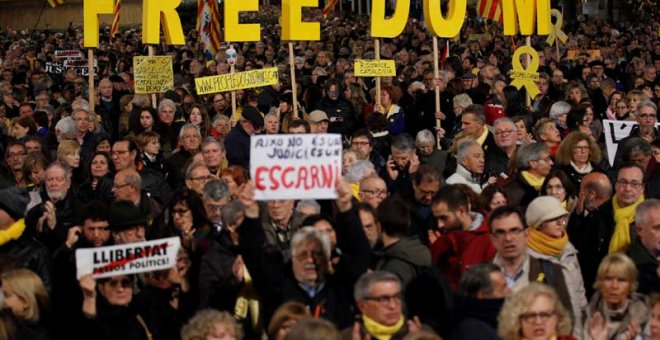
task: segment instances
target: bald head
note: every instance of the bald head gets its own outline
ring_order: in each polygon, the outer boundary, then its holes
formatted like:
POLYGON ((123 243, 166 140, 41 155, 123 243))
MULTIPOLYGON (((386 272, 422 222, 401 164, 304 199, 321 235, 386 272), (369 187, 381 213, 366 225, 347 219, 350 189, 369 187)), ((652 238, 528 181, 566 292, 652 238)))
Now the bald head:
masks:
POLYGON ((594 210, 611 198, 613 190, 611 182, 605 174, 598 172, 593 172, 584 176, 581 183, 580 192, 580 197, 584 197, 584 207, 588 210, 594 210))

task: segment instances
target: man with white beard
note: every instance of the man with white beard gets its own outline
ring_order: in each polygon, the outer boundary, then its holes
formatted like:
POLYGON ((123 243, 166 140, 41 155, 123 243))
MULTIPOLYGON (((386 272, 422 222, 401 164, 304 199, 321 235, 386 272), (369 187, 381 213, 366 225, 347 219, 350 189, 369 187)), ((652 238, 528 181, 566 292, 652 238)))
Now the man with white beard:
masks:
POLYGON ((47 168, 45 174, 45 184, 42 188, 40 194, 42 202, 29 210, 25 218, 26 226, 29 230, 34 230, 38 239, 46 245, 49 249, 52 252, 65 242, 70 228, 77 225, 82 205, 71 189, 71 172, 69 168, 58 162, 53 162, 47 168))

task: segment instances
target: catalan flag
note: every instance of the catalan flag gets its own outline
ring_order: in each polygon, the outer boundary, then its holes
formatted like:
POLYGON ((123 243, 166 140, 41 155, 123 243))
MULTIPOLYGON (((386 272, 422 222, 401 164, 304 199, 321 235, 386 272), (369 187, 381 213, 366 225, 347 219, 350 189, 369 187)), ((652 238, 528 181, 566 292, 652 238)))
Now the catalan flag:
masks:
POLYGON ((204 50, 210 52, 213 56, 220 49, 221 45, 220 21, 220 16, 218 8, 217 0, 198 0, 198 6, 197 29, 200 40, 204 46, 204 50))
POLYGON ((111 40, 118 31, 119 27, 120 13, 122 5, 122 0, 116 0, 114 11, 113 21, 112 24, 110 34, 110 35, 111 40))
POLYGON ((477 6, 477 11, 480 16, 503 24, 503 13, 502 8, 500 2, 502 0, 479 0, 477 6))
POLYGON ((48 2, 50 5, 50 6, 54 8, 59 5, 63 4, 63 0, 48 0, 48 2))
POLYGON ((324 17, 324 19, 331 13, 339 1, 340 0, 327 0, 327 4, 326 5, 322 11, 322 13, 324 17))

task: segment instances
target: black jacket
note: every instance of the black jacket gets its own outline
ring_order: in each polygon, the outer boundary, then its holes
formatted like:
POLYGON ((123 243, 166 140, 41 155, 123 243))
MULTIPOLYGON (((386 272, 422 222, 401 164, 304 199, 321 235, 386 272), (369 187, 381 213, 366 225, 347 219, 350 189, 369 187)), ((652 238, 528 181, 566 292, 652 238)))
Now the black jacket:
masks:
POLYGON ((408 238, 403 238, 397 242, 382 249, 376 253, 378 260, 374 270, 381 270, 393 273, 399 277, 401 281, 403 289, 416 277, 417 267, 427 266, 431 266, 431 257, 429 249, 421 243, 418 237, 412 237, 408 238))
POLYGON ((499 314, 505 299, 463 299, 456 303, 457 308, 456 312, 457 324, 450 339, 455 340, 496 340, 500 339, 497 333, 498 319, 499 314))
POLYGON ((637 291, 639 293, 647 295, 654 293, 660 292, 660 277, 657 270, 660 265, 658 259, 651 254, 644 246, 638 237, 632 244, 628 254, 636 265, 638 270, 638 277, 639 287, 637 291))
POLYGON ((0 245, 0 255, 7 255, 20 261, 23 267, 29 269, 38 275, 42 280, 46 288, 50 290, 51 284, 51 258, 50 253, 46 246, 44 245, 27 232, 27 225, 26 231, 16 240, 5 243, 0 245))
POLYGON ((359 121, 350 102, 340 96, 337 100, 333 100, 327 97, 322 98, 315 106, 315 108, 324 111, 330 120, 328 131, 330 133, 340 133, 345 136, 350 136, 356 130, 358 122, 359 121))
POLYGON ((244 167, 245 169, 249 169, 250 155, 250 136, 239 124, 236 127, 232 129, 225 139, 224 143, 226 151, 227 159, 230 165, 238 165, 244 167))
POLYGON ((539 196, 539 192, 526 182, 522 176, 518 173, 513 176, 513 177, 508 183, 502 186, 502 190, 506 193, 508 204, 512 206, 519 206, 524 211, 529 203, 537 197, 539 196))
POLYGON ((74 192, 73 188, 69 189, 64 199, 55 203, 57 225, 52 229, 44 225, 41 233, 37 234, 36 229, 39 218, 41 218, 45 210, 44 206, 45 202, 50 200, 47 194, 44 185, 40 192, 42 202, 28 211, 25 218, 26 226, 26 232, 29 232, 37 236, 39 240, 47 246, 51 253, 66 241, 68 230, 72 227, 80 224, 80 216, 83 210, 83 205, 74 192))
POLYGON ((128 306, 112 306, 99 294, 97 294, 97 315, 93 318, 85 318, 80 326, 84 337, 83 338, 103 340, 149 340, 147 332, 151 333, 153 340, 163 339, 155 327, 156 321, 152 319, 150 310, 139 310, 133 296, 134 301, 128 306), (138 320, 138 314, 145 323, 147 330, 138 320))

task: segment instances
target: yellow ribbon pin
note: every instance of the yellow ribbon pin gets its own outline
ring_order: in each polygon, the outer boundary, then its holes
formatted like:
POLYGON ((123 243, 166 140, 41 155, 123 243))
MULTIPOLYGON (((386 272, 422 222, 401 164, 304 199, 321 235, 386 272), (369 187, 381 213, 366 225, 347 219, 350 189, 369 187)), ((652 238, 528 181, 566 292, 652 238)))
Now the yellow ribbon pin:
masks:
POLYGON ((539 57, 537 51, 530 46, 520 46, 515 52, 512 59, 512 65, 513 69, 510 73, 510 77, 515 80, 511 84, 520 90, 524 86, 531 98, 535 98, 540 92, 540 91, 536 83, 539 79, 537 72, 539 65, 539 57), (529 64, 525 69, 520 62, 520 57, 525 54, 529 54, 531 56, 529 64))
POLYGON ((565 45, 569 37, 562 31, 563 20, 563 16, 561 12, 557 9, 551 9, 551 17, 555 17, 556 20, 554 24, 552 24, 552 20, 550 20, 550 33, 546 41, 551 47, 555 43, 555 39, 558 38, 565 45))

